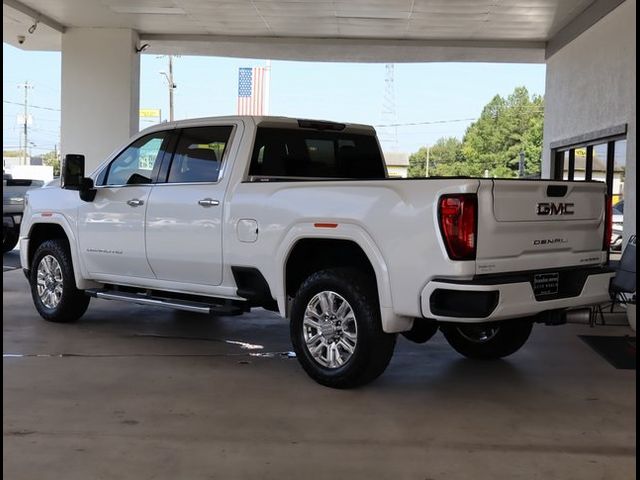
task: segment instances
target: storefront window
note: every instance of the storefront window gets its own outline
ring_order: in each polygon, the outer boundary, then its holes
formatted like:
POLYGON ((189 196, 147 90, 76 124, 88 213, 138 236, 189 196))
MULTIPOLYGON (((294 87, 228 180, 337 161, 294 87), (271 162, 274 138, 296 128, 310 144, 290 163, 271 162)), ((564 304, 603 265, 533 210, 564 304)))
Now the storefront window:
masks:
POLYGON ((569 146, 555 149, 554 157, 554 178, 559 179, 581 181, 590 180, 606 182, 607 186, 607 194, 612 198, 613 210, 613 232, 611 240, 611 250, 615 251, 621 249, 624 218, 624 191, 626 156, 626 139, 618 137, 604 139, 600 141, 592 141, 586 144, 569 146))

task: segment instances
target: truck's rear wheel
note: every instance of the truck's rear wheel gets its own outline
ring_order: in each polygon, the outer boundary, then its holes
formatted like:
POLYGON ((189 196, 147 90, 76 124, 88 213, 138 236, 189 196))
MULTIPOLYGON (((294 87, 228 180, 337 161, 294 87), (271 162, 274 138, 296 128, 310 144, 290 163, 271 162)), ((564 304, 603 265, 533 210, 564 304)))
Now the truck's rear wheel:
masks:
POLYGON ((469 358, 482 359, 495 359, 508 356, 519 350, 526 342, 531 332, 533 322, 529 319, 519 319, 496 323, 456 325, 450 324, 440 327, 450 345, 459 353, 469 358))
POLYGON ((3 254, 8 252, 14 249, 18 242, 19 236, 18 231, 15 229, 3 228, 3 254))
POLYGON ((317 272, 307 278, 297 292, 291 310, 291 338, 297 357, 307 374, 320 384, 335 388, 349 388, 365 384, 377 378, 386 368, 393 354, 396 335, 383 333, 376 291, 370 280, 356 269, 336 268, 317 272))
POLYGON ((30 282, 33 301, 38 312, 45 320, 55 322, 71 322, 76 320, 84 314, 88 307, 90 298, 76 288, 72 262, 67 243, 61 239, 44 241, 36 250, 33 257, 30 282))

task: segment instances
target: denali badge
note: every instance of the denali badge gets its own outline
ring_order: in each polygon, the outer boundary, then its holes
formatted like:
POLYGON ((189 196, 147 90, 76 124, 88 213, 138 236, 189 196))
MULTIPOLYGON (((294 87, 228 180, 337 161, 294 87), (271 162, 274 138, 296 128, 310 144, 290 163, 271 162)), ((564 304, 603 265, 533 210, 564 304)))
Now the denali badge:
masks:
POLYGON ((537 215, 573 215, 574 213, 573 208, 575 203, 563 203, 543 202, 537 204, 537 215))
POLYGON ((533 244, 534 246, 559 244, 568 243, 568 240, 564 238, 544 238, 542 239, 537 239, 533 240, 533 244))

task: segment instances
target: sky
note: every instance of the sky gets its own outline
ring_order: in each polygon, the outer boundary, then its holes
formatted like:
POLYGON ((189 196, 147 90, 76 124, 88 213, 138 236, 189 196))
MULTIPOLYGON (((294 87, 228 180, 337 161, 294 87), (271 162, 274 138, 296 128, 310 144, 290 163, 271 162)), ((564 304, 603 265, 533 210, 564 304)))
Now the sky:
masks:
MULTIPOLYGON (((412 153, 423 146, 432 144, 442 136, 462 137, 471 120, 478 117, 482 109, 496 94, 507 95, 517 86, 526 86, 531 93, 544 94, 545 65, 533 64, 443 63, 403 63, 394 65, 395 117, 382 113, 385 96, 385 64, 370 64, 272 61, 270 114, 377 125, 440 122, 428 124, 399 126, 395 129, 380 129, 384 148, 412 153), (397 145, 392 141, 397 130, 397 145)), ((17 124, 17 115, 23 111, 24 89, 18 86, 27 80, 33 87, 29 92, 30 114, 33 120, 28 134, 34 154, 50 151, 59 142, 60 98, 60 52, 26 52, 3 43, 3 149, 18 149, 21 128, 17 124)), ((236 114, 238 67, 265 66, 265 60, 188 56, 174 58, 175 104, 175 119, 236 114)), ((160 72, 167 71, 167 57, 141 55, 140 108, 161 108, 163 115, 168 116, 168 92, 166 79, 160 72)), ((148 119, 141 119, 141 129, 151 125, 148 119)))

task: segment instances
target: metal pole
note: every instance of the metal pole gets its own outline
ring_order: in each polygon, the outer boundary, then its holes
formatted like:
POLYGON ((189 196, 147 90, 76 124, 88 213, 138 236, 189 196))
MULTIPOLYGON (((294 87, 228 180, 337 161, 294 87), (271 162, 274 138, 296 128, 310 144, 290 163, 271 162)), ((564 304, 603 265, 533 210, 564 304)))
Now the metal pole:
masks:
POLYGON ((24 141, 24 160, 23 164, 26 165, 27 163, 28 134, 28 92, 28 84, 29 83, 25 82, 24 87, 24 123, 23 127, 24 141))
POLYGON ((270 80, 271 74, 271 60, 266 60, 266 67, 265 84, 264 88, 265 92, 263 100, 264 103, 263 108, 263 115, 269 115, 270 111, 270 80))
POLYGON ((22 164, 26 165, 27 163, 28 134, 28 89, 34 88, 26 81, 18 86, 20 88, 24 88, 24 103, 23 134, 23 142, 22 160, 22 164))
POLYGON ((519 171, 518 176, 521 178, 525 176, 525 153, 524 151, 520 151, 519 156, 519 171))
POLYGON ((173 89, 174 91, 175 85, 173 79, 173 56, 169 54, 169 79, 168 77, 169 83, 169 113, 170 121, 173 122, 174 120, 174 94, 173 89))

